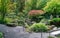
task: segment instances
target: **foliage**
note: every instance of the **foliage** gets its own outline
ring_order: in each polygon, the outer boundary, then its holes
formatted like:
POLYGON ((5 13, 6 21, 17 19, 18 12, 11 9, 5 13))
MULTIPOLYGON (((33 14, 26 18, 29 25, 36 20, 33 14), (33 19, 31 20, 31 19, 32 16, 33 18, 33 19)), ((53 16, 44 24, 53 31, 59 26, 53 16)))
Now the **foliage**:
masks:
POLYGON ((6 25, 9 26, 14 27, 18 25, 18 24, 17 20, 12 18, 7 18, 7 16, 4 20, 6 25))
POLYGON ((47 2, 47 5, 42 9, 45 10, 47 13, 52 14, 60 14, 60 10, 59 12, 60 8, 60 0, 52 0, 49 2, 47 2))
MULTIPOLYGON (((21 15, 20 10, 21 12, 20 8, 22 7, 21 4, 22 1, 20 0, 15 1, 17 0, 13 1, 15 0, 10 1, 12 0, 0 0, 0 22, 3 23, 1 22, 6 22, 8 25, 8 21, 9 23, 14 21, 11 21, 15 19, 22 20, 23 15, 21 15), (21 17, 21 18, 20 19, 20 17, 21 17)), ((24 19, 24 18, 23 17, 23 19, 24 19)), ((18 23, 18 22, 17 21, 17 23, 18 23)))
POLYGON ((33 21, 37 22, 41 22, 40 21, 43 17, 44 16, 40 16, 44 14, 44 11, 40 10, 31 10, 28 14, 30 19, 33 21))
POLYGON ((4 33, 0 32, 0 38, 3 38, 3 34, 4 33))
POLYGON ((56 25, 54 26, 60 27, 60 18, 55 18, 51 20, 50 23, 52 25, 56 25))
POLYGON ((41 19, 45 18, 42 16, 33 16, 32 18, 31 16, 31 21, 33 21, 38 23, 42 20, 41 19))
POLYGON ((44 14, 44 11, 42 10, 31 10, 29 13, 30 16, 35 16, 44 14))
POLYGON ((48 1, 49 0, 26 0, 25 3, 25 8, 24 6, 25 9, 23 11, 26 16, 30 10, 40 10, 45 6, 48 1))
MULTIPOLYGON (((7 24, 14 21, 12 20, 15 20, 16 22, 15 18, 16 20, 17 18, 17 23, 20 25, 25 25, 26 18, 32 18, 30 19, 37 21, 35 22, 40 22, 40 21, 44 16, 40 13, 45 12, 49 13, 49 12, 54 14, 59 14, 60 13, 59 9, 60 11, 60 1, 58 0, 0 0, 0 23, 2 23, 6 22, 7 24), (30 15, 28 17, 27 13, 28 15, 30 11, 30 15), (35 10, 33 14, 32 11, 34 10, 35 10), (46 4, 47 2, 47 6, 46 4), (55 2, 55 3, 54 4, 54 2, 55 2), (44 7, 44 8, 43 9, 43 7, 44 7), (41 11, 41 9, 42 9, 42 10, 41 11), (37 10, 37 11, 36 12, 36 10, 37 10), (45 11, 42 11, 43 10, 45 11), (59 13, 57 13, 57 12, 58 12, 59 13)), ((48 13, 48 15, 49 15, 49 14, 48 13)))
POLYGON ((51 0, 37 0, 36 9, 41 9, 47 5, 45 4, 51 0))
POLYGON ((25 5, 26 7, 24 8, 32 10, 31 9, 33 10, 34 8, 36 10, 37 9, 38 10, 43 8, 48 1, 49 0, 27 0, 25 1, 25 5))
POLYGON ((48 31, 48 27, 43 23, 35 23, 30 27, 30 31, 31 30, 34 32, 47 32, 48 31))
POLYGON ((10 18, 6 18, 4 19, 7 24, 12 22, 13 20, 10 18))
POLYGON ((55 22, 59 22, 60 20, 60 18, 54 18, 53 21, 55 22))
POLYGON ((7 0, 1 0, 1 4, 0 5, 1 5, 0 12, 2 23, 4 23, 4 19, 6 14, 6 12, 7 0))

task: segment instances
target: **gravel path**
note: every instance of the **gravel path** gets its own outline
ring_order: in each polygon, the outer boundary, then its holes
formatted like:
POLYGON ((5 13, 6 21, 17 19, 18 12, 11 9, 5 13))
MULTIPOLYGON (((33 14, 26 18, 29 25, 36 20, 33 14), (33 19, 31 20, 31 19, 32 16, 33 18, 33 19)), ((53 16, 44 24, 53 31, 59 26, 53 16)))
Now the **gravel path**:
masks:
POLYGON ((4 38, 28 38, 29 37, 29 33, 25 32, 23 28, 24 27, 19 26, 15 27, 10 27, 3 25, 0 24, 0 32, 3 32, 4 34, 4 38))
MULTIPOLYGON (((4 34, 4 38, 41 38, 41 34, 42 33, 30 33, 24 31, 26 30, 22 28, 24 27, 19 26, 15 27, 9 27, 5 25, 0 24, 0 32, 3 32, 4 34)), ((42 38, 48 38, 46 37, 50 34, 46 33, 43 33, 43 37, 42 38)))

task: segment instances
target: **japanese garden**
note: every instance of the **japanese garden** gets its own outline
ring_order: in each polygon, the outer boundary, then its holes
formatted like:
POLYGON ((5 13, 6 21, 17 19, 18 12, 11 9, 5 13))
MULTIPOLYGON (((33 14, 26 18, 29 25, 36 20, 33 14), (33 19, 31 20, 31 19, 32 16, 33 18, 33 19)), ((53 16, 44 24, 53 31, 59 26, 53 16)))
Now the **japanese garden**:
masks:
POLYGON ((0 38, 60 38, 60 0, 0 0, 0 38))

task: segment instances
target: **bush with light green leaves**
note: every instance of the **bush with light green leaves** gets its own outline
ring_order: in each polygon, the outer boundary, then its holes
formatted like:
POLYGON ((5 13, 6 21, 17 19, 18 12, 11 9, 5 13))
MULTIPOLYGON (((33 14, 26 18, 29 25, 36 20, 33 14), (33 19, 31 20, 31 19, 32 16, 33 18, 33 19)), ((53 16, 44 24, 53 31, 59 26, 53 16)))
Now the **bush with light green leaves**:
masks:
POLYGON ((60 14, 60 0, 51 0, 49 3, 48 1, 46 5, 43 9, 46 13, 55 15, 60 14))
POLYGON ((44 23, 34 23, 33 25, 29 27, 30 30, 34 32, 47 32, 48 30, 47 24, 46 26, 44 23))

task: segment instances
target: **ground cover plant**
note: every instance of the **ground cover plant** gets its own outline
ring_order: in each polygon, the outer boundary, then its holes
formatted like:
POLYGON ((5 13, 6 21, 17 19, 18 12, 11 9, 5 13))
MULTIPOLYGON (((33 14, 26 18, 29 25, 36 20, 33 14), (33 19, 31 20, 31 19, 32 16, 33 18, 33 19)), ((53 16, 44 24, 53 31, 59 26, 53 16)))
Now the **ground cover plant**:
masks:
POLYGON ((0 32, 0 38, 3 38, 3 34, 4 33, 0 32))

